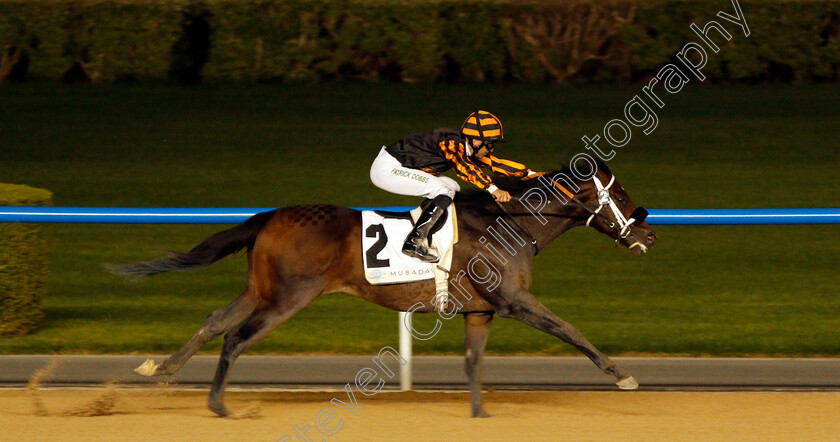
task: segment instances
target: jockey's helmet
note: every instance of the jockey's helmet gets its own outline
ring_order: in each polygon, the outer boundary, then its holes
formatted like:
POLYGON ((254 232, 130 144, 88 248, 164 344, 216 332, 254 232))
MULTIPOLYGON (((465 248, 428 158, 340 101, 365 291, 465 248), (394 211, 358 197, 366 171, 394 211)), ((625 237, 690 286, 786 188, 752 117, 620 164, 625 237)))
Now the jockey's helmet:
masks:
POLYGON ((463 124, 460 132, 467 137, 484 141, 489 141, 498 142, 505 141, 503 134, 503 128, 500 120, 494 115, 487 111, 479 110, 470 114, 463 124))

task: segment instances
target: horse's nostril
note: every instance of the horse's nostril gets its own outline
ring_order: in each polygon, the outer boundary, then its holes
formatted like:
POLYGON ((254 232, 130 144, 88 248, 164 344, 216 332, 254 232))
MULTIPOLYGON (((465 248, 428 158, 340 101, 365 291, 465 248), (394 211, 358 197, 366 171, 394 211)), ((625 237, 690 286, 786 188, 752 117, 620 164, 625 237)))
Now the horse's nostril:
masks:
POLYGON ((658 238, 656 233, 653 231, 651 231, 647 236, 648 240, 653 241, 654 241, 658 238))

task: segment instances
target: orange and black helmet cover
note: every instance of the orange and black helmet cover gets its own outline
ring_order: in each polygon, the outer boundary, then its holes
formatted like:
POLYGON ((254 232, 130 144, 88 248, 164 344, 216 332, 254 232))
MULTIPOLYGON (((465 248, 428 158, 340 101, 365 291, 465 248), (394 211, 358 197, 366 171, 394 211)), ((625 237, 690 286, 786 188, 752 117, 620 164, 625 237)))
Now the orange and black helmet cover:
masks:
POLYGON ((462 125, 461 133, 467 137, 484 141, 492 141, 496 142, 505 141, 503 133, 503 129, 500 119, 488 111, 479 110, 470 114, 462 125))

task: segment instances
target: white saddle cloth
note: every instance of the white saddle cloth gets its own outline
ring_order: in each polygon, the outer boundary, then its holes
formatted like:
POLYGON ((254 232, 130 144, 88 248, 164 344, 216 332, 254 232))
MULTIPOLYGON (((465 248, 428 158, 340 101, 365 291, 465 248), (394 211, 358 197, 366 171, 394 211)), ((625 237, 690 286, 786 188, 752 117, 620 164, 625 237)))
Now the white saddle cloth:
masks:
MULTIPOLYGON (((432 235, 432 242, 441 258, 438 263, 428 263, 402 253, 402 245, 413 227, 413 223, 408 219, 385 217, 373 211, 362 211, 362 253, 366 280, 373 285, 413 282, 435 278, 436 271, 448 272, 451 266, 453 244, 457 242, 456 219, 454 205, 450 205, 445 215, 447 219, 441 229, 432 235)), ((412 218, 416 220, 421 212, 419 207, 411 211, 412 218)))

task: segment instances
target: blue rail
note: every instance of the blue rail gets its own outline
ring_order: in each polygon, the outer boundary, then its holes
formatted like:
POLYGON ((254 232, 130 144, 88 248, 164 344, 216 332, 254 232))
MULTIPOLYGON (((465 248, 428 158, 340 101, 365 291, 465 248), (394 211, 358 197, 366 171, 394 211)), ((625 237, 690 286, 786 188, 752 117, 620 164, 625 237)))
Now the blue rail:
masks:
MULTIPOLYGON (((271 207, 243 208, 120 208, 0 206, 0 222, 49 223, 108 223, 137 224, 230 224, 242 222, 253 214, 275 209, 271 207)), ((808 209, 649 209, 648 222, 652 225, 749 225, 772 224, 840 224, 840 208, 812 208, 808 209)), ((389 206, 385 207, 353 207, 358 210, 404 211, 413 208, 405 206, 389 206)))
POLYGON ((744 225, 815 224, 840 224, 840 208, 824 208, 770 209, 763 208, 759 209, 650 209, 647 220, 650 225, 744 225))
MULTIPOLYGON (((22 206, 0 206, 0 222, 47 223, 96 223, 119 224, 233 224, 242 222, 254 214, 275 209, 275 207, 231 208, 113 208, 91 207, 44 207, 22 206)), ((401 211, 410 210, 414 207, 390 206, 388 207, 356 207, 357 210, 372 210, 401 211)))

